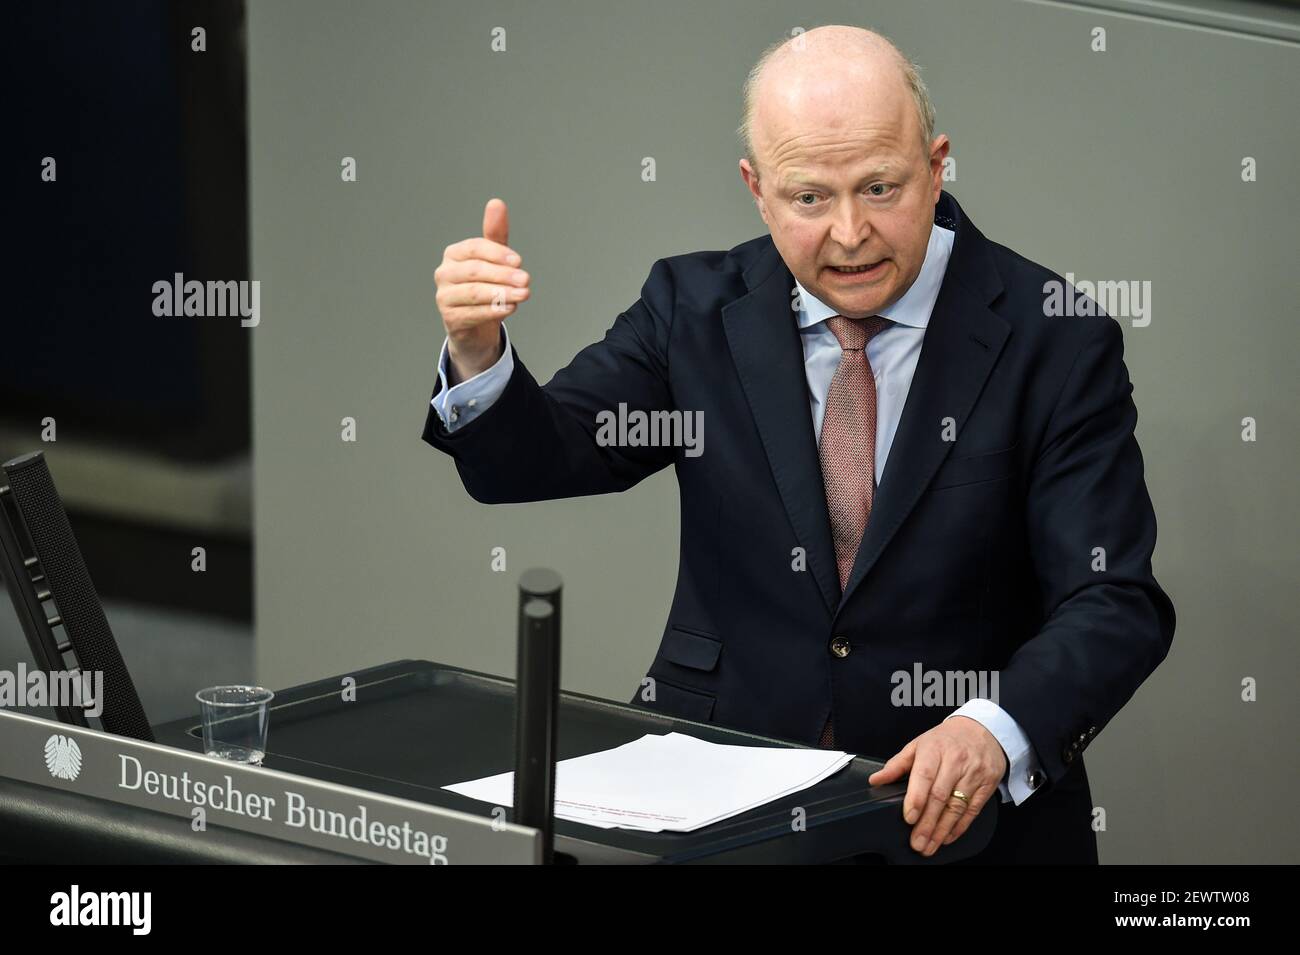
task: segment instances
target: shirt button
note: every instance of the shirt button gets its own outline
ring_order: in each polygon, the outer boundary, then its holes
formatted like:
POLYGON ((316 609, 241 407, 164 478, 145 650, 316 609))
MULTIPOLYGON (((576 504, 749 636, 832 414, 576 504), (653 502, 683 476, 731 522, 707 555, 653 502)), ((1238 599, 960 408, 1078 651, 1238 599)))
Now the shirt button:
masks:
POLYGON ((841 659, 847 657, 851 651, 851 645, 847 638, 841 636, 837 636, 830 642, 830 650, 833 655, 841 659))
POLYGON ((450 420, 454 422, 458 419, 459 413, 459 405, 453 405, 450 412, 450 420))
POLYGON ((472 398, 468 400, 467 405, 471 408, 476 407, 477 403, 477 398, 472 398))

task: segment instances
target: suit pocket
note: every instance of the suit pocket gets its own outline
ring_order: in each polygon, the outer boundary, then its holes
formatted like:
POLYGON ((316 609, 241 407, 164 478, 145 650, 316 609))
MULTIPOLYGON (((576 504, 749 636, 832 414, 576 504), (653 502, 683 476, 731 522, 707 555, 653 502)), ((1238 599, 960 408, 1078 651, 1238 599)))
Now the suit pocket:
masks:
POLYGON ((1001 480, 1014 474, 1018 443, 1006 449, 949 459, 939 468, 930 484, 930 490, 1001 480))
POLYGON ((715 636, 702 631, 685 628, 674 624, 665 635, 661 643, 660 654, 663 659, 687 668, 708 672, 715 670, 722 646, 721 641, 715 636))
POLYGON ((698 722, 710 722, 716 699, 714 695, 693 690, 659 679, 655 682, 655 701, 649 705, 657 711, 665 715, 698 722))

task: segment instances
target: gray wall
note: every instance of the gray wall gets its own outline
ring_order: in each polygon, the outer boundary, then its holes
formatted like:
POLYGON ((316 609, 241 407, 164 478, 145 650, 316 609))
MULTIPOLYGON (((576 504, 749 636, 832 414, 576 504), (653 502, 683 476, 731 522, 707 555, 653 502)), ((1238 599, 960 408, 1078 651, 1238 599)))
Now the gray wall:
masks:
POLYGON ((418 440, 442 338, 431 276, 446 243, 478 232, 485 199, 498 194, 511 206, 512 240, 534 278, 534 297, 509 324, 517 348, 542 382, 630 306, 655 258, 705 248, 727 248, 765 230, 736 172, 739 84, 759 49, 795 27, 845 21, 885 31, 922 65, 959 166, 950 188, 985 234, 1064 274, 1152 282, 1152 323, 1124 329, 1147 473, 1161 528, 1155 566, 1180 615, 1172 655, 1087 753, 1096 800, 1107 812, 1103 862, 1300 862, 1294 818, 1297 534, 1295 360, 1300 351, 1295 262, 1296 44, 1080 6, 1024 2, 732 3, 610 4, 256 2, 249 9, 253 265, 262 286, 262 322, 254 334, 257 678, 278 687, 408 656, 504 674, 513 669, 514 580, 528 565, 551 565, 567 578, 564 688, 626 699, 654 653, 675 581, 678 523, 675 480, 667 471, 622 495, 518 506, 479 506, 464 493, 451 461, 418 440), (340 182, 342 156, 357 157, 359 182, 340 182), (1240 181, 1241 157, 1258 158, 1259 182, 1240 181), (1108 53, 1089 52, 1092 27, 1108 29, 1108 53), (509 52, 490 53, 489 32, 504 25, 509 52), (489 551, 506 547, 508 573, 490 572, 489 551), (1240 701, 1242 678, 1259 680, 1258 703, 1240 701), (1242 417, 1258 419, 1258 442, 1241 441, 1242 417), (643 156, 656 157, 658 182, 640 181, 643 156), (358 441, 340 440, 342 417, 357 418, 358 441))

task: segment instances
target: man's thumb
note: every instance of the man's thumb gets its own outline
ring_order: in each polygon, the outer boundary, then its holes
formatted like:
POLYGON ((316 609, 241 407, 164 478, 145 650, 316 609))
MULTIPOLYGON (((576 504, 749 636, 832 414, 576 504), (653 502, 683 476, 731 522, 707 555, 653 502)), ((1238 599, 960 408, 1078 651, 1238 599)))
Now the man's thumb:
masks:
POLYGON ((880 785, 894 781, 900 778, 910 770, 915 756, 914 740, 892 757, 878 770, 869 776, 868 781, 869 785, 880 785))
POLYGON ((870 774, 868 781, 869 785, 880 785, 892 782, 902 777, 908 768, 906 762, 896 758, 889 761, 874 773, 870 774))
POLYGON ((498 198, 491 198, 485 206, 483 225, 483 234, 484 238, 503 245, 508 245, 509 218, 506 203, 498 198))

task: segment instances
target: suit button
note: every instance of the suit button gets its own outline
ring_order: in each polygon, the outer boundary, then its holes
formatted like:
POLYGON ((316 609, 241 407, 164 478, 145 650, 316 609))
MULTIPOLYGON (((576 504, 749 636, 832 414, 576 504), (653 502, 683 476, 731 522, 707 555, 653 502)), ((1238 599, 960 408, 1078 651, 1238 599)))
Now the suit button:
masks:
POLYGON ((1072 763, 1074 756, 1074 750, 1068 747, 1063 750, 1062 759, 1064 763, 1068 764, 1072 763))
POLYGON ((830 642, 830 652, 835 656, 839 658, 844 658, 848 656, 851 650, 851 645, 847 638, 841 636, 837 636, 830 642))
POLYGON ((1036 770, 1028 774, 1027 778, 1027 782, 1031 789, 1035 790, 1040 787, 1044 780, 1044 775, 1040 770, 1036 770))
POLYGON ((1090 727, 1088 731, 1089 736, 1093 736, 1099 731, 1095 725, 1090 727))

